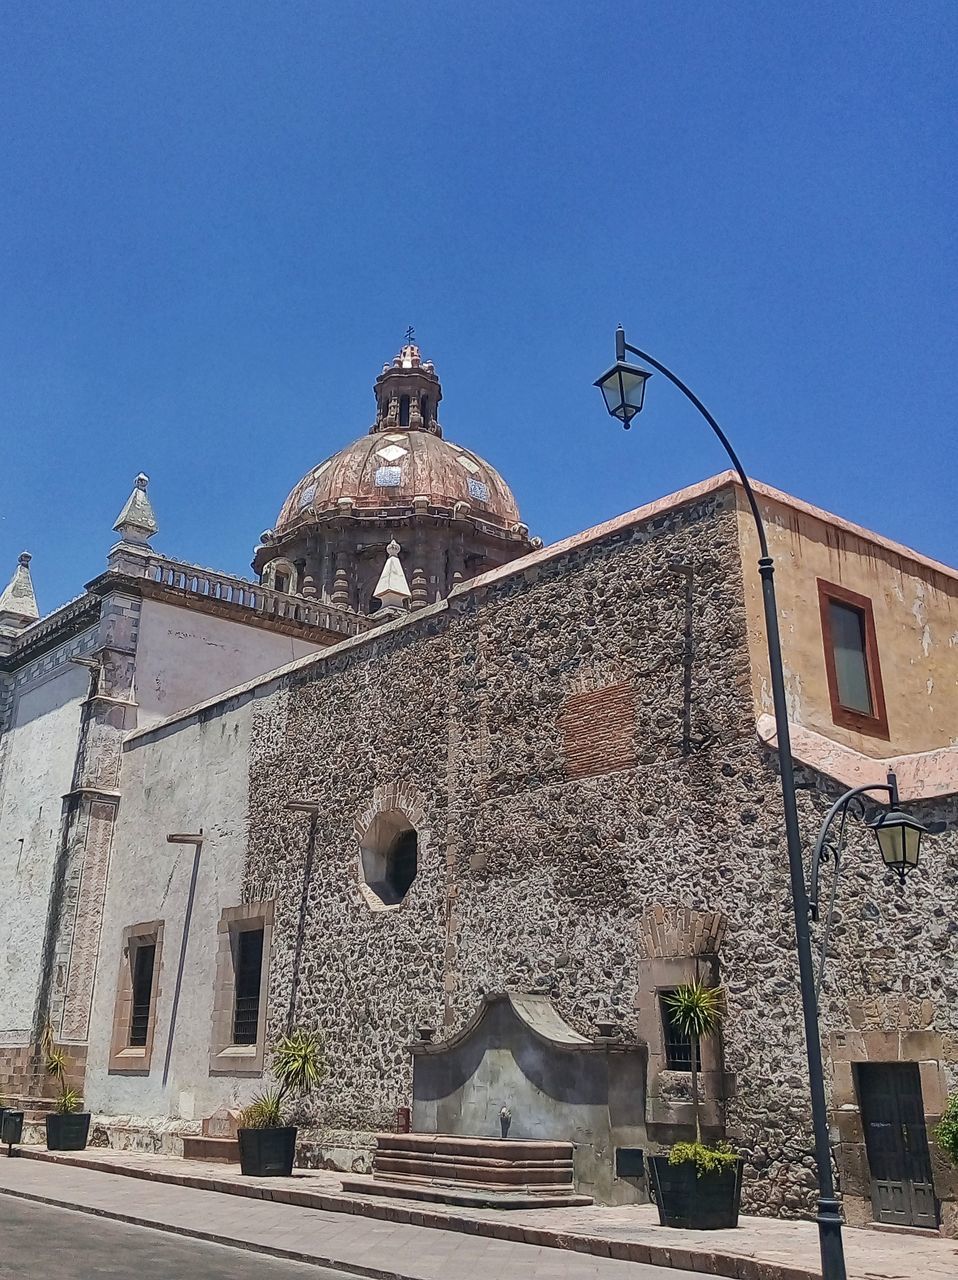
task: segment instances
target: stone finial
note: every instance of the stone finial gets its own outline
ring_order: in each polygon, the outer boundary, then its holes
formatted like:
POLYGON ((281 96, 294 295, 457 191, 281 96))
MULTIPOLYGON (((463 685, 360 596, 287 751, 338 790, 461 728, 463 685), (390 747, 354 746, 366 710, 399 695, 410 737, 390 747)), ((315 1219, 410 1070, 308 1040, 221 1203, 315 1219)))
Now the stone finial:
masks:
POLYGON ((399 556, 401 548, 393 539, 386 548, 387 558, 373 595, 386 607, 401 608, 407 606, 412 596, 399 556))
POLYGON ((114 526, 114 530, 119 533, 123 542, 139 546, 147 546, 150 538, 157 532, 158 527, 153 508, 147 495, 148 477, 142 472, 136 476, 134 488, 114 526))
POLYGON ((0 625, 4 625, 10 630, 19 630, 33 622, 38 620, 39 614, 29 567, 31 559, 30 553, 24 552, 19 556, 17 567, 10 581, 0 596, 0 625))

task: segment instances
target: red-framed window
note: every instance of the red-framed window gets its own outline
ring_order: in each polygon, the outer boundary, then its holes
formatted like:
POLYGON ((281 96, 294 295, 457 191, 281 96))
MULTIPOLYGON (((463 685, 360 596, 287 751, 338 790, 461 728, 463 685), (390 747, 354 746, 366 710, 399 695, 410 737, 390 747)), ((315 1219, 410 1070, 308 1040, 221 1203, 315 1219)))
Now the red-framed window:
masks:
POLYGON ((826 672, 833 723, 872 736, 888 739, 889 733, 872 604, 870 598, 818 578, 818 588, 826 672))

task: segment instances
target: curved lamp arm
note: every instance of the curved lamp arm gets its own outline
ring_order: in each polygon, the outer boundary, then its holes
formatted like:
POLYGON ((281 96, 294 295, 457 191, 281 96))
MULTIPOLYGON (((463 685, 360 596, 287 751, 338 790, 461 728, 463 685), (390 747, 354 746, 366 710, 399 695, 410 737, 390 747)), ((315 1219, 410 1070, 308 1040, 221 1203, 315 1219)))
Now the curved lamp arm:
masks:
POLYGON ((677 387, 701 413, 724 448, 744 488, 757 529, 762 558, 767 558, 769 554, 764 525, 750 481, 738 457, 726 435, 708 409, 689 387, 666 366, 649 354, 626 342, 623 326, 618 326, 616 330, 616 358, 623 361, 626 351, 649 363, 677 387))
POLYGON ((808 904, 810 919, 818 921, 820 914, 820 874, 822 866, 831 859, 834 863, 834 872, 819 952, 818 972, 815 981, 815 1000, 818 1004, 825 968, 842 854, 844 848, 846 821, 849 813, 854 807, 859 810, 858 816, 863 818, 865 806, 862 797, 870 792, 884 792, 893 806, 898 804, 897 778, 889 771, 887 784, 867 784, 853 788, 843 794, 831 807, 822 824, 811 858, 808 904), (837 820, 837 835, 832 836, 832 829, 837 820))

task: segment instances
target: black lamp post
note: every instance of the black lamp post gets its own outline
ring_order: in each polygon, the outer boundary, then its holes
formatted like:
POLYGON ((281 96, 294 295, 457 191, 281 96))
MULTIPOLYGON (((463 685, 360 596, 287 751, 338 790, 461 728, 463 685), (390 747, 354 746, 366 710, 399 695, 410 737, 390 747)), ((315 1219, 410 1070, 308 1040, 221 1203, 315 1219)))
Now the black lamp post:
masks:
POLYGON ((817 1219, 824 1280, 845 1280, 846 1274, 841 1230, 842 1218, 834 1191, 809 923, 809 904, 806 888, 794 782, 781 647, 773 573, 763 521, 750 482, 729 441, 708 409, 676 375, 654 358, 626 342, 622 326, 616 329, 616 364, 595 384, 601 388, 609 412, 628 426, 642 407, 647 371, 625 362, 626 352, 652 365, 679 389, 701 413, 724 448, 742 484, 754 518, 761 552, 758 564, 761 579, 778 748, 804 1024, 819 1191, 817 1219))
POLYGON ((921 823, 898 809, 899 799, 896 775, 889 771, 886 784, 865 784, 846 791, 832 806, 824 820, 812 854, 809 896, 809 909, 812 920, 818 920, 820 915, 820 876, 823 866, 831 861, 834 866, 829 901, 819 948, 819 967, 815 985, 816 1004, 823 980, 842 856, 845 846, 846 822, 850 813, 855 809, 863 819, 865 812, 864 796, 870 792, 885 792, 892 807, 866 825, 875 835, 881 857, 886 868, 895 872, 902 884, 908 871, 918 865, 922 836, 927 830, 921 823))

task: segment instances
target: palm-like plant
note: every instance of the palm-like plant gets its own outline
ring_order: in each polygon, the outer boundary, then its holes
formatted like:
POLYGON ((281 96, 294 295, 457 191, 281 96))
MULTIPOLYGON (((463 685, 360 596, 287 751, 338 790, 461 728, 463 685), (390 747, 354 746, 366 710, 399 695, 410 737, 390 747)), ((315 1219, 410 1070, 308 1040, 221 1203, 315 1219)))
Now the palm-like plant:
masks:
POLYGON ((664 998, 673 1023, 691 1041, 691 1076, 693 1107, 696 1132, 696 1143, 701 1144, 700 1103, 698 1085, 699 1058, 701 1041, 717 1033, 726 1010, 725 993, 721 987, 709 987, 696 978, 691 982, 681 986, 664 998))
POLYGON ((46 1073, 56 1082, 59 1092, 54 1109, 57 1114, 72 1114, 79 1111, 82 1099, 80 1093, 67 1085, 66 1076, 68 1063, 66 1054, 63 1048, 56 1045, 52 1026, 48 1022, 41 1037, 41 1050, 44 1056, 46 1073))
POLYGON ((266 1090, 255 1096, 242 1113, 241 1122, 245 1128, 274 1128, 282 1126, 284 1101, 291 1095, 304 1097, 317 1087, 325 1073, 322 1038, 318 1032, 298 1030, 285 1034, 276 1044, 273 1055, 273 1071, 279 1083, 277 1087, 266 1090))

